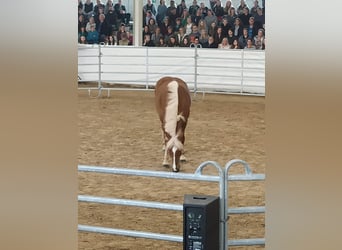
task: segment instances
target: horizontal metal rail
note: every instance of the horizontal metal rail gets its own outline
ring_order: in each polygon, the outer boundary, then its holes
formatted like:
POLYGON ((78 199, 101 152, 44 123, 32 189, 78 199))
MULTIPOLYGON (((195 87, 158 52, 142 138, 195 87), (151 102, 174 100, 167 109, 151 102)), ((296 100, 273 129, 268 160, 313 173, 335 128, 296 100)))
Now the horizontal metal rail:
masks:
POLYGON ((228 246, 244 246, 261 245, 265 245, 265 239, 263 238, 254 238, 250 239, 242 239, 232 240, 228 240, 228 246))

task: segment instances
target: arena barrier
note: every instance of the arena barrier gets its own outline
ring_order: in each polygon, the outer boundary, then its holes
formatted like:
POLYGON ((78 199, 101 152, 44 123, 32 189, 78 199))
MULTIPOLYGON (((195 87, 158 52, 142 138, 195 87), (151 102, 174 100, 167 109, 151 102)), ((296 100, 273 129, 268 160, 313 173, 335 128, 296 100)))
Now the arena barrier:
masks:
MULTIPOLYGON (((228 183, 231 181, 261 181, 265 180, 265 174, 253 174, 249 165, 243 160, 236 159, 230 161, 226 164, 224 170, 217 162, 211 161, 206 161, 199 165, 194 174, 186 173, 179 173, 160 171, 150 171, 129 169, 79 165, 78 172, 88 172, 108 174, 121 175, 141 176, 148 177, 164 178, 182 180, 190 180, 212 182, 217 182, 219 185, 220 211, 220 226, 219 230, 220 236, 220 250, 225 250, 232 246, 240 246, 265 245, 265 238, 241 239, 229 240, 228 229, 228 222, 229 214, 238 214, 265 213, 265 206, 228 208, 228 183), (229 171, 233 165, 239 164, 244 167, 245 173, 238 175, 229 175, 229 171), (218 170, 218 175, 203 175, 202 172, 206 166, 213 166, 218 170)), ((134 200, 100 197, 84 195, 78 195, 78 202, 85 202, 116 205, 135 206, 140 207, 167 210, 183 211, 183 205, 179 204, 134 200)), ((183 242, 183 236, 147 232, 94 226, 84 225, 78 225, 78 230, 88 232, 145 238, 177 242, 183 242)))
POLYGON ((109 98, 111 90, 149 90, 153 89, 157 80, 167 75, 179 77, 186 81, 191 92, 195 93, 214 93, 265 96, 265 50, 259 50, 252 51, 246 50, 228 50, 197 48, 170 48, 123 46, 95 45, 78 45, 78 83, 93 82, 98 86, 88 87, 79 87, 79 89, 89 90, 89 96, 91 90, 98 91, 98 96, 100 96, 102 91, 106 90, 109 98))

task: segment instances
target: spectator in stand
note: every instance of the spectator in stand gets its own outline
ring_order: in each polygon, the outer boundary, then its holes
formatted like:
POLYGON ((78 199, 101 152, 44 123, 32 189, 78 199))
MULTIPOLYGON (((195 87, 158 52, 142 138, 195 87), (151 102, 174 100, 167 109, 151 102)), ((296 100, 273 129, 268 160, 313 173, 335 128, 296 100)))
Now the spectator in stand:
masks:
POLYGON ((187 21, 190 16, 191 23, 192 22, 192 18, 189 13, 187 9, 185 9, 184 11, 183 9, 183 14, 181 16, 181 20, 182 18, 181 22, 182 26, 186 26, 187 25, 187 21))
POLYGON ((257 13, 258 14, 254 15, 255 23, 258 28, 262 28, 265 29, 265 15, 263 14, 263 10, 260 8, 257 9, 257 13))
POLYGON ((256 48, 254 44, 253 43, 253 39, 249 37, 248 39, 247 37, 247 43, 245 47, 244 48, 244 49, 251 50, 255 50, 256 48))
POLYGON ((202 48, 202 45, 199 40, 199 37, 195 37, 194 42, 190 44, 190 48, 202 48))
POLYGON ((165 38, 166 33, 167 35, 167 30, 168 26, 170 26, 171 25, 170 20, 168 16, 165 16, 165 17, 162 24, 160 26, 161 33, 165 38))
MULTIPOLYGON (((116 36, 117 34, 117 41, 118 45, 119 43, 122 38, 122 34, 127 32, 126 31, 125 25, 126 24, 122 23, 119 28, 119 31, 118 29, 116 36)), ((127 34, 126 37, 127 39, 127 34)))
POLYGON ((83 36, 86 38, 87 37, 87 33, 85 29, 85 26, 81 26, 80 30, 78 34, 78 38, 80 42, 80 37, 83 36))
POLYGON ((151 39, 151 38, 149 34, 145 34, 143 42, 143 46, 150 47, 155 47, 155 45, 151 39))
POLYGON ((257 9, 260 8, 259 3, 257 0, 254 0, 253 5, 253 6, 250 11, 250 13, 253 17, 254 16, 257 14, 257 9))
POLYGON ((81 35, 83 36, 80 36, 79 40, 79 44, 88 44, 88 43, 85 36, 81 35))
POLYGON ((107 0, 106 4, 105 5, 104 13, 107 14, 110 8, 112 7, 114 10, 114 5, 112 0, 107 0))
POLYGON ((149 23, 148 24, 151 35, 154 34, 158 26, 156 23, 155 19, 154 18, 150 18, 149 21, 149 23))
POLYGON ((98 14, 95 14, 93 15, 94 17, 96 25, 99 21, 99 16, 102 14, 104 14, 104 10, 101 6, 98 10, 98 14))
POLYGON ((218 26, 215 33, 214 34, 215 43, 219 44, 223 42, 222 41, 225 36, 222 32, 222 27, 218 26))
POLYGON ((243 34, 243 28, 240 18, 236 18, 234 24, 233 28, 234 34, 234 36, 239 37, 243 34))
POLYGON ((180 27, 182 28, 179 28, 178 32, 176 33, 176 37, 177 41, 179 44, 182 43, 183 40, 185 36, 187 36, 185 33, 184 27, 180 27))
POLYGON ((99 34, 97 30, 96 31, 95 26, 91 26, 91 28, 87 35, 87 40, 88 44, 98 44, 99 42, 99 34))
POLYGON ((218 44, 215 43, 214 38, 213 36, 209 36, 208 41, 207 43, 203 44, 203 48, 218 48, 218 44))
POLYGON ((86 23, 84 15, 82 14, 83 15, 79 15, 78 18, 78 32, 82 31, 81 30, 81 27, 85 27, 86 25, 86 23))
POLYGON ((208 33, 208 28, 205 21, 203 20, 205 19, 201 19, 198 24, 198 29, 201 34, 202 30, 205 30, 206 33, 208 33))
POLYGON ((89 20, 86 25, 86 31, 89 32, 90 32, 92 27, 96 28, 96 25, 95 20, 93 16, 92 15, 89 19, 89 20))
POLYGON ((237 15, 239 15, 243 14, 243 10, 245 7, 249 8, 245 1, 246 0, 241 0, 240 3, 240 4, 237 9, 237 15))
POLYGON ((235 36, 234 35, 233 30, 231 29, 229 29, 227 33, 227 36, 228 42, 231 46, 232 45, 234 40, 238 38, 235 36))
POLYGON ((158 47, 167 47, 167 44, 166 44, 163 36, 162 35, 159 39, 159 42, 155 45, 158 47))
POLYGON ((237 38, 236 37, 233 41, 231 48, 232 49, 241 49, 241 47, 240 46, 237 38))
POLYGON ((228 40, 225 36, 222 40, 222 42, 218 44, 218 49, 230 49, 231 47, 228 42, 228 40))
POLYGON ((111 36, 108 36, 108 40, 107 45, 116 45, 116 43, 115 39, 113 35, 109 35, 111 36))
POLYGON ((258 35, 254 36, 254 44, 257 50, 263 50, 265 48, 264 43, 265 38, 264 31, 262 28, 260 29, 259 29, 257 34, 258 35))
POLYGON ((198 26, 194 24, 193 23, 192 30, 192 31, 189 35, 189 37, 190 43, 194 43, 194 41, 197 36, 197 39, 200 35, 200 32, 198 30, 198 26))
POLYGON ((187 36, 185 36, 181 43, 180 42, 179 47, 189 47, 190 45, 189 37, 187 36))
POLYGON ((166 5, 165 4, 165 0, 160 0, 160 3, 157 9, 157 13, 156 18, 158 26, 161 26, 163 22, 165 17, 166 17, 167 9, 166 5))
POLYGON ((152 34, 151 33, 149 29, 149 26, 147 25, 145 25, 143 29, 142 36, 143 42, 144 40, 146 35, 150 35, 150 38, 152 34))
POLYGON ((191 17, 195 17, 197 12, 197 10, 201 7, 197 4, 197 0, 193 0, 193 2, 191 6, 189 8, 189 13, 191 17))
POLYGON ((213 11, 216 17, 217 17, 218 23, 220 23, 224 14, 224 10, 221 4, 221 1, 220 0, 216 0, 216 2, 213 8, 213 11))
POLYGON ((230 9, 229 15, 226 16, 227 19, 229 24, 232 26, 234 25, 235 21, 236 18, 238 17, 235 11, 235 9, 236 8, 232 7, 230 9))
POLYGON ((209 38, 208 34, 203 28, 200 33, 201 34, 199 38, 199 42, 201 43, 202 47, 208 42, 208 38, 209 38))
POLYGON ((173 29, 173 27, 174 26, 170 25, 168 26, 168 30, 165 36, 164 37, 166 42, 168 43, 169 39, 171 36, 175 36, 173 29))
POLYGON ((83 12, 87 20, 88 19, 94 14, 93 8, 94 10, 94 6, 92 0, 86 0, 86 2, 84 4, 83 12))
POLYGON ((157 46, 160 40, 160 37, 163 37, 164 38, 160 31, 160 29, 161 28, 157 27, 154 34, 152 34, 151 39, 155 44, 157 46))
POLYGON ((192 22, 197 25, 198 25, 199 21, 203 19, 202 16, 202 10, 200 9, 198 9, 195 17, 192 18, 192 22))
POLYGON ((177 17, 176 19, 176 23, 174 27, 174 31, 177 32, 178 32, 179 28, 183 27, 182 22, 180 21, 182 21, 180 17, 177 17))
POLYGON ((214 22, 217 26, 217 18, 214 14, 213 16, 213 13, 211 9, 208 9, 208 13, 204 20, 205 20, 207 27, 211 27, 211 24, 214 22))
POLYGON ((105 20, 105 16, 104 14, 100 14, 99 18, 99 22, 96 24, 96 28, 99 34, 99 42, 104 42, 107 37, 112 33, 112 29, 105 20))
POLYGON ((152 0, 147 0, 147 2, 143 7, 143 17, 145 21, 146 16, 148 11, 150 11, 154 17, 155 19, 156 14, 156 10, 154 4, 150 1, 152 0))
POLYGON ((121 37, 119 41, 119 45, 122 46, 128 46, 129 44, 129 42, 126 32, 122 33, 121 32, 121 37))
POLYGON ((175 25, 177 16, 176 10, 177 11, 176 7, 175 2, 176 1, 172 0, 170 1, 170 5, 167 9, 166 16, 170 17, 169 18, 170 23, 173 27, 175 25))
POLYGON ((129 32, 131 31, 126 31, 126 35, 128 40, 128 44, 129 46, 133 45, 133 37, 131 33, 129 32))
POLYGON ((168 43, 167 41, 167 46, 170 47, 179 47, 179 45, 177 41, 175 36, 171 36, 169 39, 168 43))
POLYGON ((202 20, 203 19, 207 16, 208 11, 208 7, 205 6, 204 2, 201 2, 200 4, 200 8, 202 16, 202 20))
POLYGON ((157 19, 155 17, 150 10, 148 10, 145 17, 144 25, 149 25, 149 20, 151 19, 155 19, 153 20, 157 19))
POLYGON ((83 0, 78 0, 78 10, 80 10, 81 8, 82 12, 81 14, 83 14, 83 11, 84 5, 82 1, 83 0))
POLYGON ((252 38, 257 35, 258 31, 259 28, 255 25, 254 19, 255 18, 251 16, 249 20, 249 25, 247 26, 248 30, 248 36, 252 38))
MULTIPOLYGON (((101 1, 102 0, 96 0, 96 5, 94 7, 94 15, 97 16, 101 13, 99 13, 99 8, 102 8, 104 12, 105 6, 101 1)), ((103 11, 102 13, 104 13, 103 11)))
POLYGON ((243 28, 243 33, 239 38, 239 44, 241 48, 245 48, 247 45, 247 39, 251 37, 248 36, 248 30, 247 28, 243 28))
POLYGON ((241 21, 243 26, 245 27, 249 25, 249 18, 252 16, 249 14, 249 10, 246 6, 243 10, 243 14, 239 15, 239 17, 241 21))
POLYGON ((190 16, 188 16, 187 19, 186 25, 184 25, 185 30, 185 34, 188 35, 192 32, 192 27, 193 25, 192 20, 190 16))
POLYGON ((107 14, 105 14, 106 18, 105 19, 110 27, 112 27, 112 30, 117 30, 118 26, 117 28, 117 17, 113 6, 110 6, 108 10, 107 14))
POLYGON ((181 0, 181 2, 176 8, 176 16, 177 18, 182 17, 184 9, 185 10, 187 10, 187 6, 186 5, 185 0, 181 0))
POLYGON ((230 11, 230 10, 233 6, 232 7, 232 2, 229 0, 228 0, 225 5, 224 10, 224 16, 225 16, 229 15, 230 11))
POLYGON ((210 9, 214 9, 213 8, 216 3, 216 0, 209 0, 210 4, 210 9))
POLYGON ((126 11, 126 9, 125 5, 122 4, 122 0, 118 0, 118 2, 114 5, 114 9, 116 13, 118 18, 122 20, 122 22, 128 25, 130 20, 131 14, 126 11))
POLYGON ((211 23, 211 25, 208 29, 208 34, 209 36, 213 36, 213 38, 215 34, 217 29, 217 26, 215 22, 211 23))
POLYGON ((230 24, 228 22, 227 18, 224 17, 222 20, 221 26, 222 28, 222 34, 225 36, 227 36, 228 32, 228 30, 232 28, 230 24))

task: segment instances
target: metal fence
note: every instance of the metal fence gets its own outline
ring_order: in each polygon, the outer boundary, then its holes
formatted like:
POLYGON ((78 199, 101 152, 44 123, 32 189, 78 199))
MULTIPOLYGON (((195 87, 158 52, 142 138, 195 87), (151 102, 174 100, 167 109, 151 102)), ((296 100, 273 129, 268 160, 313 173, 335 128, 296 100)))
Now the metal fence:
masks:
MULTIPOLYGON (((243 239, 229 240, 228 227, 228 218, 229 214, 265 213, 265 206, 229 208, 228 204, 228 183, 231 181, 261 181, 265 180, 265 174, 253 174, 248 164, 242 160, 237 159, 228 162, 224 169, 217 163, 213 161, 207 161, 202 163, 197 169, 194 174, 157 171, 149 171, 128 169, 78 165, 78 171, 83 172, 93 172, 106 174, 125 175, 164 178, 182 180, 189 180, 213 182, 217 182, 219 186, 220 208, 220 250, 225 250, 232 246, 265 245, 265 238, 243 239), (239 175, 229 175, 229 171, 233 165, 243 164, 246 173, 239 175), (202 172, 206 166, 213 166, 218 170, 218 175, 203 175, 202 172)), ((179 211, 183 211, 183 204, 176 204, 156 202, 136 200, 121 199, 83 195, 78 195, 78 201, 116 205, 135 206, 139 207, 179 211)), ((78 230, 88 232, 109 234, 134 237, 138 237, 161 240, 179 242, 183 242, 183 236, 147 232, 94 226, 84 225, 78 225, 78 230)))
POLYGON ((186 81, 191 91, 195 93, 199 92, 206 93, 221 93, 255 95, 265 96, 265 51, 207 49, 203 48, 171 48, 120 46, 92 45, 78 45, 78 82, 97 82, 97 87, 88 88, 80 88, 90 90, 94 89, 99 91, 107 90, 109 96, 110 90, 116 89, 114 84, 121 84, 120 89, 125 89, 125 87, 132 89, 132 85, 137 89, 152 89, 159 78, 168 75, 179 77, 186 81), (104 86, 103 83, 113 84, 113 86, 104 86))

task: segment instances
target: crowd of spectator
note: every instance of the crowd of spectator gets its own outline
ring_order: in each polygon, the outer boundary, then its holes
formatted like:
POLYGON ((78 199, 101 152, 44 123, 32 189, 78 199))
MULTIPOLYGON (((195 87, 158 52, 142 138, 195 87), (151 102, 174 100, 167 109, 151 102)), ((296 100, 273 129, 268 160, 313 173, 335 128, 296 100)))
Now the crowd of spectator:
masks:
MULTIPOLYGON (((165 0, 161 0, 157 8, 151 0, 147 0, 147 2, 143 7, 143 20, 142 36, 143 46, 155 47, 192 47, 207 48, 230 49, 254 49, 261 50, 265 49, 265 3, 263 0, 263 7, 260 7, 259 2, 255 0, 254 5, 250 8, 244 0, 241 0, 239 5, 235 8, 230 0, 223 6, 220 0, 209 0, 210 6, 206 6, 203 1, 198 5, 197 1, 193 0, 191 6, 187 6, 185 0, 179 0, 178 6, 174 0, 170 0, 167 7, 165 0)), ((79 6, 78 10, 79 14, 79 43, 99 43, 125 45, 132 45, 134 39, 127 28, 131 17, 120 0, 115 4, 110 0, 105 4, 98 0, 96 5, 92 6, 92 0, 85 0, 84 4, 79 0, 79 6)))

